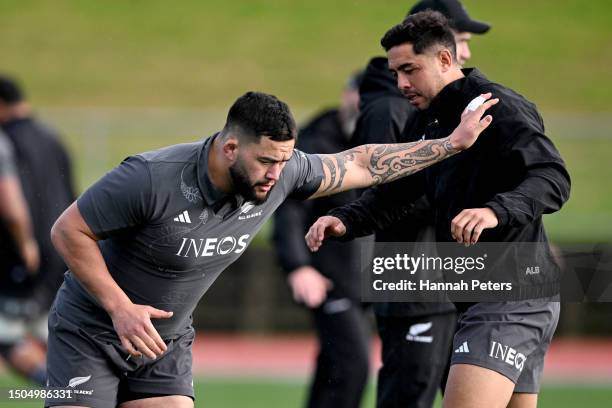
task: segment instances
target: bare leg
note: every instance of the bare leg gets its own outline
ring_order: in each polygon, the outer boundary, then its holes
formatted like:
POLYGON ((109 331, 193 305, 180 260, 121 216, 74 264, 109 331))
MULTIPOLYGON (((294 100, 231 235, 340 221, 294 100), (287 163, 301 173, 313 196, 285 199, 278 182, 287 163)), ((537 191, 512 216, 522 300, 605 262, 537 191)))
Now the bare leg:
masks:
POLYGON ((514 393, 507 408, 537 408, 538 394, 530 393, 514 393))
POLYGON ((446 387, 443 405, 444 408, 505 408, 511 400, 515 384, 506 377, 492 370, 478 366, 466 364, 456 364, 451 366, 448 381, 446 387))
POLYGON ((155 397, 129 401, 123 403, 119 405, 119 408, 194 408, 193 400, 187 396, 175 395, 171 396, 155 397))

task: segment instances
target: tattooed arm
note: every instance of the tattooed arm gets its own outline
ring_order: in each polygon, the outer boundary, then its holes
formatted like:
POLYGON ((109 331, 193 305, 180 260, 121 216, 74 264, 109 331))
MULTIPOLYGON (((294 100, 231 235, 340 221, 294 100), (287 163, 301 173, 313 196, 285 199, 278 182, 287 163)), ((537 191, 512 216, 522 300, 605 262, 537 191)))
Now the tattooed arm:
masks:
POLYGON ((488 100, 475 110, 465 110, 462 115, 461 122, 451 135, 443 139, 429 140, 398 144, 366 144, 337 154, 319 155, 323 163, 324 177, 317 191, 311 198, 328 195, 355 188, 363 188, 392 181, 399 178, 407 176, 443 160, 468 148, 474 143, 481 132, 488 127, 492 120, 492 116, 481 117, 487 109, 497 103, 498 99, 489 99, 492 94, 481 95, 488 100))

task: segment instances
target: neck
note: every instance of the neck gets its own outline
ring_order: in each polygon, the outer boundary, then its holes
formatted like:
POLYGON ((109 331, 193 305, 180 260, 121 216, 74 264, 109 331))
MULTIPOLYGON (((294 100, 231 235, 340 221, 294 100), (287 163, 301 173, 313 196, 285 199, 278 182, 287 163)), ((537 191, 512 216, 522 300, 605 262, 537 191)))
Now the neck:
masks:
POLYGON ((460 66, 456 65, 455 65, 447 74, 445 78, 445 86, 455 81, 464 77, 466 77, 465 76, 462 71, 460 66))
POLYGON ((232 184, 229 172, 229 166, 224 159, 222 151, 223 147, 218 135, 212 142, 212 144, 208 152, 208 173, 210 181, 216 188, 225 193, 230 193, 232 190, 232 184))

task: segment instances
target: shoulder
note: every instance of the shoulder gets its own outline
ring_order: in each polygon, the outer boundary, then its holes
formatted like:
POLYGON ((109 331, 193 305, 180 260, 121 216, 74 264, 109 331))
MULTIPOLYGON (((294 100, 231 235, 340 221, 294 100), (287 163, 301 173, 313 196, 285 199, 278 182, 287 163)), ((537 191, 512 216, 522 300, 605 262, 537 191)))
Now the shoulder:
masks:
POLYGON ((500 102, 494 107, 490 109, 492 113, 503 114, 503 119, 521 119, 527 116, 532 116, 535 118, 540 118, 536 105, 518 92, 504 85, 490 80, 477 70, 469 76, 471 96, 475 97, 481 93, 491 92, 495 98, 499 98, 500 102))
POLYGON ((185 163, 197 161, 198 154, 203 146, 202 140, 197 142, 180 144, 164 147, 159 149, 141 153, 136 155, 149 164, 172 163, 185 163))

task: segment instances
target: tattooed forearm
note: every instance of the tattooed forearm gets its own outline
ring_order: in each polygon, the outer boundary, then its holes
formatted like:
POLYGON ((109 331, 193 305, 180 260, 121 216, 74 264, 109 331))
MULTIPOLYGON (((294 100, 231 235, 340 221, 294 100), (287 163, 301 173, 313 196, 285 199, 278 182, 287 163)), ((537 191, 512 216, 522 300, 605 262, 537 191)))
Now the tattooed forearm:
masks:
POLYGON ((446 139, 423 141, 407 144, 379 145, 374 147, 371 151, 368 169, 375 184, 385 183, 393 180, 416 172, 422 169, 438 162, 459 152, 459 151, 453 148, 449 138, 446 139))
POLYGON ((410 143, 381 145, 375 144, 361 146, 333 155, 320 155, 324 170, 324 176, 318 191, 311 197, 313 198, 355 188, 361 188, 391 181, 398 178, 409 175, 453 155, 459 151, 453 148, 448 138, 442 139, 422 141, 410 143))

